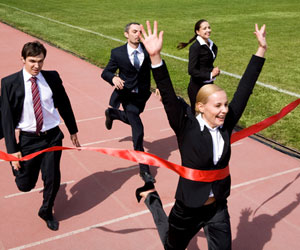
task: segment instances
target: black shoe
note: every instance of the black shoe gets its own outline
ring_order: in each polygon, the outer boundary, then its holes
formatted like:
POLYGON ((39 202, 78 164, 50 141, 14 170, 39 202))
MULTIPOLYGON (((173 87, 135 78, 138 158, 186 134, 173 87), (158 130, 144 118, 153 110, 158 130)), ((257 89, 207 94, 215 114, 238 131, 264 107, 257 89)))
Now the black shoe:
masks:
POLYGON ((48 218, 47 218, 43 216, 40 213, 38 214, 40 218, 41 218, 45 221, 47 226, 50 230, 57 231, 59 227, 59 222, 51 216, 48 218))
POLYGON ((136 198, 139 203, 140 201, 142 198, 143 197, 139 194, 141 193, 155 188, 153 182, 147 182, 144 184, 145 185, 141 187, 136 189, 136 198))
POLYGON ((109 109, 106 109, 105 112, 106 119, 105 121, 105 125, 108 130, 110 130, 112 127, 113 120, 111 119, 109 109))
POLYGON ((155 178, 150 174, 152 173, 146 172, 142 172, 144 173, 140 173, 140 177, 142 178, 145 183, 152 182, 150 183, 154 183, 156 182, 155 178))

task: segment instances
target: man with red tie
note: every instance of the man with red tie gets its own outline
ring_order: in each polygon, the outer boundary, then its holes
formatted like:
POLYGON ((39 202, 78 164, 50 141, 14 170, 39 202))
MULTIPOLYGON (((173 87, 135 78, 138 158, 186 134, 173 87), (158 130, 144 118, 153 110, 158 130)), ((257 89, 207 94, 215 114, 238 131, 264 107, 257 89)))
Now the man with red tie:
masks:
MULTIPOLYGON (((1 108, 3 133, 7 150, 8 153, 13 155, 18 158, 54 146, 61 146, 64 136, 59 127, 60 119, 61 115, 66 125, 71 136, 71 140, 74 146, 79 147, 80 145, 77 136, 78 131, 75 119, 69 99, 62 84, 62 80, 56 71, 46 71, 42 70, 43 65, 47 52, 45 47, 38 41, 26 43, 23 47, 21 54, 24 66, 22 70, 6 77, 1 80, 1 108), (18 135, 14 131, 19 131, 18 135)), ((17 161, 11 162, 12 169, 18 189, 23 192, 28 192, 34 188, 36 184, 40 170, 41 172, 44 185, 43 196, 43 202, 38 214, 46 223, 48 228, 52 230, 58 230, 59 225, 58 221, 54 218, 52 210, 54 205, 55 198, 60 186, 60 167, 61 151, 53 151, 44 153, 30 160, 21 162, 17 161)))

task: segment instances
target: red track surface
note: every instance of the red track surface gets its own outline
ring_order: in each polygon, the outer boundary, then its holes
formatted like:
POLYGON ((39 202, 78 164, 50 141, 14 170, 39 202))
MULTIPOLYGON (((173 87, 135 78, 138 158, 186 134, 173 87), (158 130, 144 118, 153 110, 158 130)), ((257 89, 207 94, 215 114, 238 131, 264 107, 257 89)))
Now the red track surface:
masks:
MULTIPOLYGON (((50 231, 37 215, 43 196, 39 190, 42 186, 41 180, 37 183, 36 190, 30 193, 18 193, 8 162, 0 162, 0 249, 78 249, 151 250, 162 249, 160 241, 151 216, 143 203, 137 204, 134 195, 135 189, 143 184, 139 177, 137 164, 127 161, 93 152, 64 151, 61 164, 62 183, 54 208, 55 217, 60 221, 60 230, 55 232, 50 231)), ((300 161, 270 148, 254 140, 247 138, 232 145, 232 158, 230 166, 232 177, 232 191, 229 201, 229 209, 231 217, 234 250, 240 249, 258 250, 262 249, 273 250, 293 250, 300 249, 299 237, 300 233, 300 161)), ((106 109, 112 88, 100 78, 101 69, 57 48, 45 44, 48 51, 44 69, 56 69, 60 73, 69 96, 78 122, 80 143, 84 146, 123 148, 132 148, 130 127, 115 121, 111 131, 106 130, 104 124, 104 110, 106 109)), ((162 105, 155 96, 151 97, 142 116, 145 128, 145 150, 173 162, 180 164, 180 158, 175 137, 168 124, 162 105)), ((0 42, 0 78, 17 71, 21 69, 20 51, 24 43, 35 39, 0 22, 1 37, 0 42)), ((154 168, 151 170, 156 176, 156 186, 168 213, 173 202, 178 177, 171 170, 154 168)), ((191 242, 187 250, 207 249, 207 244, 202 231, 191 242)), ((65 125, 60 125, 65 134, 64 146, 72 146, 65 125)), ((0 150, 5 151, 3 139, 0 143, 0 150)))

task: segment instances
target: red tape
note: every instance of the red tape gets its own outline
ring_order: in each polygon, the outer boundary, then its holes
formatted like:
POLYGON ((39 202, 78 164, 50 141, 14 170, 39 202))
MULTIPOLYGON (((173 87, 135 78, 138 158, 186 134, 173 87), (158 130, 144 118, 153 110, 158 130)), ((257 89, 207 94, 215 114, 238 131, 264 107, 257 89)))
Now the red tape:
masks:
POLYGON ((242 130, 236 133, 234 133, 231 137, 231 143, 233 143, 244 138, 259 132, 264 129, 270 126, 285 116, 294 109, 300 104, 300 98, 285 106, 279 113, 278 113, 260 122, 242 130))
MULTIPOLYGON (((165 160, 155 155, 145 152, 131 150, 125 149, 103 148, 87 147, 68 147, 56 146, 54 147, 48 148, 25 156, 19 159, 11 155, 4 152, 0 151, 0 159, 7 161, 24 161, 29 160, 45 152, 48 152, 62 150, 83 150, 94 151, 124 159, 135 162, 160 167, 164 167, 169 169, 175 172, 181 176, 187 179, 195 181, 208 182, 219 180, 226 178, 229 174, 229 168, 228 166, 223 169, 213 170, 199 170, 193 169, 175 164, 171 162, 165 160)), ((260 131, 275 123, 277 121, 282 118, 294 109, 300 104, 300 98, 299 98, 282 109, 279 113, 268 118, 260 122, 240 131, 233 134, 231 138, 231 143, 233 143, 260 131)))

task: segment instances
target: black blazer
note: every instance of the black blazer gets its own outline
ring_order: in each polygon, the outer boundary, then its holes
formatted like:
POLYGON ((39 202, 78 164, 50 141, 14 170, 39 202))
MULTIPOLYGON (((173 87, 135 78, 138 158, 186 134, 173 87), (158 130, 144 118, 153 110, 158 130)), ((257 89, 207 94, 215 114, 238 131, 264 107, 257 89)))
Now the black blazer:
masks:
POLYGON ((151 64, 149 56, 143 45, 142 46, 144 53, 145 57, 143 63, 138 71, 132 64, 128 56, 127 47, 127 44, 113 49, 112 48, 110 60, 100 76, 114 87, 112 80, 118 69, 118 74, 121 79, 124 80, 124 90, 114 90, 111 97, 110 102, 111 107, 119 108, 120 103, 129 102, 133 102, 140 107, 144 107, 146 102, 150 96, 150 72, 151 64), (138 86, 138 91, 139 91, 137 95, 132 95, 131 91, 138 86))
MULTIPOLYGON (((215 166, 213 162, 213 147, 211 135, 206 127, 201 131, 199 123, 195 116, 192 115, 190 107, 178 98, 174 90, 165 64, 159 68, 153 69, 153 75, 161 94, 164 107, 168 117, 169 122, 177 137, 178 145, 182 161, 182 165, 193 169, 208 170, 223 169, 228 165, 230 158, 231 151, 230 142, 230 137, 234 127, 243 113, 250 95, 264 63, 265 59, 257 56, 253 56, 242 78, 231 102, 229 106, 229 111, 226 117, 223 126, 219 129, 224 140, 224 148, 222 156, 215 166)), ((213 191, 214 195, 217 200, 224 200, 229 196, 231 180, 229 175, 225 179, 209 183, 192 181, 181 177, 179 179, 175 199, 182 201, 187 207, 201 207, 208 198, 211 188, 213 191)))
POLYGON ((199 84, 203 85, 203 81, 208 80, 210 80, 210 76, 213 69, 214 68, 213 63, 217 55, 218 50, 217 46, 213 43, 212 49, 215 55, 214 59, 212 53, 207 45, 200 45, 200 44, 197 40, 190 46, 189 51, 189 55, 188 72, 190 76, 190 84, 199 84))
MULTIPOLYGON (((1 108, 3 132, 8 153, 14 153, 20 151, 20 150, 16 142, 15 133, 15 129, 19 122, 22 114, 25 92, 23 75, 22 70, 18 72, 13 74, 6 77, 1 80, 1 108)), ((41 72, 48 84, 52 91, 53 95, 53 99, 55 108, 57 108, 60 115, 63 119, 67 127, 70 134, 74 134, 78 132, 78 131, 75 119, 69 99, 62 84, 62 81, 59 75, 56 71, 42 71, 41 72)))

